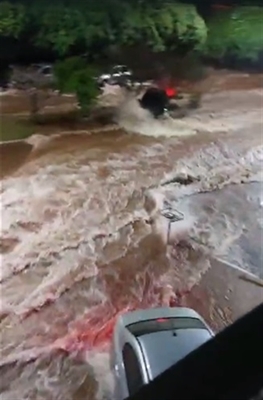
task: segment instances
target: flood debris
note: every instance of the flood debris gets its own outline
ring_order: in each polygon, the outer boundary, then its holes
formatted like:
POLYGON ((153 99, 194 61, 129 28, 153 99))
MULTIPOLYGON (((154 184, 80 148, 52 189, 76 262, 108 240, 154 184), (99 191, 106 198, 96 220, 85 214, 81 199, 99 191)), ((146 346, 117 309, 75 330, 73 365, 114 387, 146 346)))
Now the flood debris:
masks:
POLYGON ((171 223, 183 220, 184 219, 184 215, 179 211, 170 207, 167 207, 161 211, 161 215, 162 215, 170 221, 170 223, 171 223))
POLYGON ((161 210, 161 215, 168 219, 167 241, 167 245, 168 244, 170 240, 171 228, 171 224, 175 222, 178 222, 184 220, 184 214, 183 214, 179 211, 169 206, 168 207, 161 210))
POLYGON ((195 181, 200 181, 200 179, 201 178, 192 176, 186 173, 180 173, 174 177, 162 183, 161 186, 164 186, 172 184, 177 184, 187 186, 191 184, 197 182, 195 181))

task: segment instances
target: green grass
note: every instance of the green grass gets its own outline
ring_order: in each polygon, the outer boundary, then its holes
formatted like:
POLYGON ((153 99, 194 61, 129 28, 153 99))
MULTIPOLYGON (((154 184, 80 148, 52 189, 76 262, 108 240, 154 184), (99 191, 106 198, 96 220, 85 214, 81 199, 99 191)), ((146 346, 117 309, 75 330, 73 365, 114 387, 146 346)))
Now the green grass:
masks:
POLYGON ((30 136, 34 133, 35 129, 33 125, 29 121, 23 120, 10 116, 0 116, 0 141, 3 142, 14 140, 24 139, 30 136))

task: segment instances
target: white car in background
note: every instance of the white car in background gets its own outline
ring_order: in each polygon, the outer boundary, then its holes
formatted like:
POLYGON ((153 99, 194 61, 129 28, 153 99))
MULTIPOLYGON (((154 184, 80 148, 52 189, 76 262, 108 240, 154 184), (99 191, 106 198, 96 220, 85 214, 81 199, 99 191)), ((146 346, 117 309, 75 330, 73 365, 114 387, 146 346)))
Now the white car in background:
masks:
POLYGON ((114 377, 114 400, 123 400, 137 392, 143 385, 147 384, 159 375, 182 359, 191 352, 213 337, 213 333, 203 320, 194 310, 186 308, 155 308, 157 309, 140 310, 127 313, 119 317, 114 330, 111 356, 111 360, 114 377))
POLYGON ((116 85, 122 84, 126 82, 129 82, 132 78, 132 72, 127 66, 123 65, 116 65, 111 69, 109 73, 107 73, 103 74, 98 77, 98 83, 101 85, 107 84, 116 85))

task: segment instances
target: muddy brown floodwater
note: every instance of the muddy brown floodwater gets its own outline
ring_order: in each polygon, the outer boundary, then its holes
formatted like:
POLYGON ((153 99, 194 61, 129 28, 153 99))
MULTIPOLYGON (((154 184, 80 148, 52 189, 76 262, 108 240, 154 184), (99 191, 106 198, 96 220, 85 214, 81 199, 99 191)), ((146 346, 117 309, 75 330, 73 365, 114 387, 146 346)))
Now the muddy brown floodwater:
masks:
MULTIPOLYGON (((201 313, 215 330, 219 330, 242 314, 262 301, 262 287, 240 280, 241 271, 230 266, 234 265, 262 278, 262 253, 261 248, 263 195, 261 182, 263 157, 262 134, 262 76, 248 76, 218 72, 210 76, 209 89, 204 96, 202 108, 183 120, 162 122, 152 121, 148 114, 139 109, 134 99, 128 97, 119 105, 115 125, 91 132, 59 132, 58 127, 46 137, 40 127, 34 136, 21 143, 7 144, 1 147, 2 180, 1 185, 1 294, 0 327, 1 332, 0 391, 2 400, 57 400, 112 399, 112 377, 109 367, 108 352, 111 332, 116 317, 119 313, 141 307, 152 307, 167 302, 166 294, 170 284, 177 295, 178 304, 191 306, 201 313), (161 208, 168 204, 184 213, 184 221, 173 224, 170 237, 167 244, 167 222, 161 215, 161 208)), ((11 99, 2 97, 3 112, 11 114, 11 99)), ((16 109, 20 107, 16 97, 16 109)))

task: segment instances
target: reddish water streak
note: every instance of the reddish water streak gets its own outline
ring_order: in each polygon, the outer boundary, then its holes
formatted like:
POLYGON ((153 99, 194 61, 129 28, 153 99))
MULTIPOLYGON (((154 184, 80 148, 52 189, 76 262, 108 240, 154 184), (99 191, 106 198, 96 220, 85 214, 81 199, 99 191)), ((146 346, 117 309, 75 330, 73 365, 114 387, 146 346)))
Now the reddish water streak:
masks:
POLYGON ((103 349, 107 348, 111 340, 115 324, 119 316, 127 312, 139 309, 152 308, 160 306, 169 307, 182 307, 184 298, 190 291, 176 291, 176 293, 171 293, 170 287, 162 288, 156 287, 153 294, 155 294, 154 298, 151 296, 144 298, 142 303, 128 305, 124 308, 120 310, 112 310, 112 306, 108 304, 101 305, 94 308, 86 314, 87 315, 75 324, 71 332, 65 337, 56 341, 54 347, 64 350, 70 353, 75 352, 80 352, 96 348, 99 349, 103 349), (159 301, 156 303, 156 298, 159 301))

